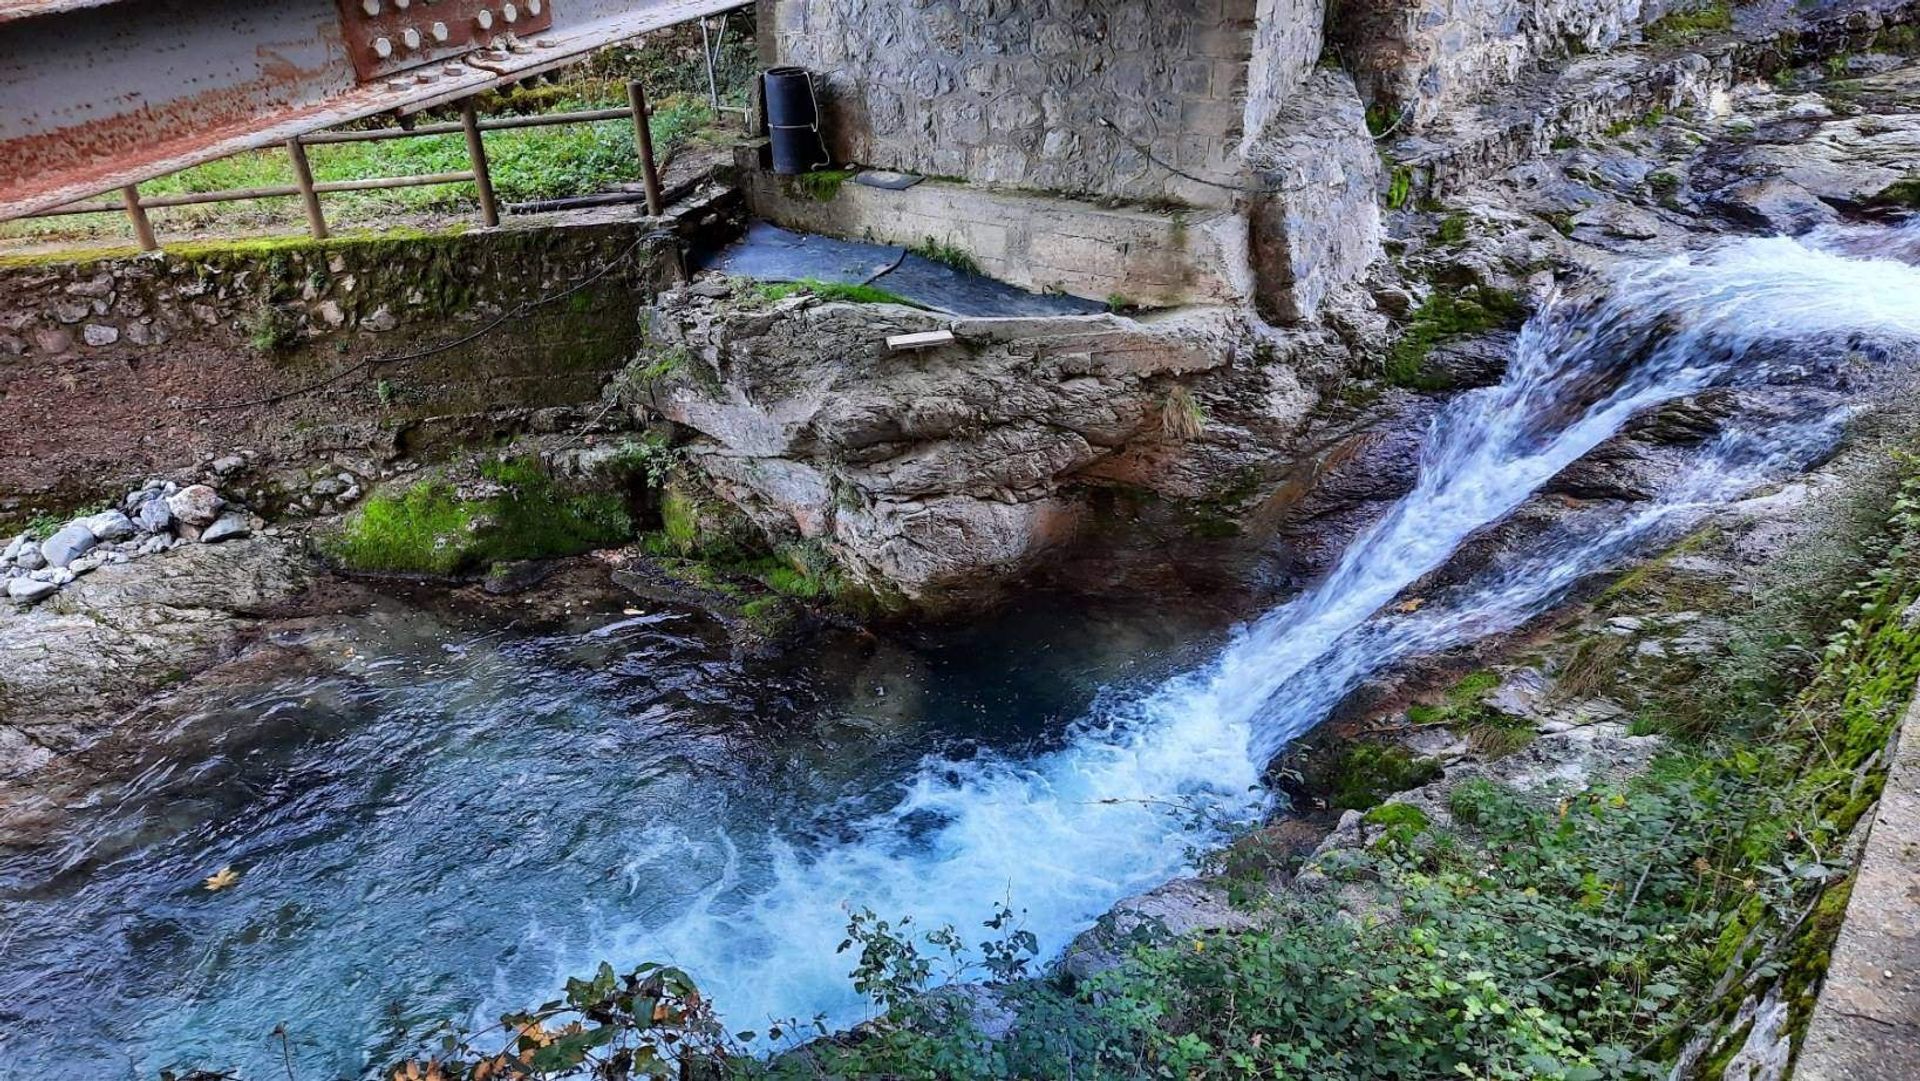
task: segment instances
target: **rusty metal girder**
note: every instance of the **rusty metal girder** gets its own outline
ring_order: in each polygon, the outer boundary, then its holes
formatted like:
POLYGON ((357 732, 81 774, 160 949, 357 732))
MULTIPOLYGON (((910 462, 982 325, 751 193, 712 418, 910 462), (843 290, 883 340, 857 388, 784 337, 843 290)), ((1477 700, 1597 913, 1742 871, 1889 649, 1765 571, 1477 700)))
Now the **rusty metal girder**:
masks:
POLYGON ((752 0, 306 0, 0 0, 0 220, 63 204, 250 148, 273 145, 300 134, 381 113, 433 107, 571 62, 596 48, 660 28, 745 6, 752 0), (446 41, 435 40, 434 23, 445 24, 446 41))

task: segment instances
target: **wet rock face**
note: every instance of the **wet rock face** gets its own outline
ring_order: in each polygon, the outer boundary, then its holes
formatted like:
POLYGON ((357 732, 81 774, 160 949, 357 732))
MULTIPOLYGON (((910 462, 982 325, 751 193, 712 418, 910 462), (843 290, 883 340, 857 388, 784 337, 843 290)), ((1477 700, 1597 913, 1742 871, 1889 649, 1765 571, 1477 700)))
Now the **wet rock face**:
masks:
POLYGON ((642 360, 649 408, 695 433, 686 455, 712 488, 770 536, 822 542, 860 580, 932 609, 998 596, 1050 554, 1084 537, 1090 491, 1121 488, 1160 500, 1248 499, 1261 461, 1289 453, 1282 437, 1298 428, 1319 399, 1315 387, 1345 356, 1306 349, 1284 357, 1255 348, 1251 324, 1223 310, 1189 312, 1146 323, 1106 316, 1053 319, 952 320, 891 305, 822 304, 799 296, 768 306, 753 295, 715 296, 707 287, 668 295, 655 312, 656 353, 642 360), (892 352, 886 337, 951 325, 957 343, 924 352, 892 352))
POLYGON ((0 779, 32 772, 55 755, 76 749, 108 729, 119 712, 143 695, 180 677, 205 658, 229 647, 250 616, 297 594, 309 580, 305 557, 294 547, 278 540, 259 539, 245 544, 190 544, 138 562, 107 564, 62 588, 26 577, 9 578, 6 589, 16 602, 38 601, 33 608, 0 616, 0 779))

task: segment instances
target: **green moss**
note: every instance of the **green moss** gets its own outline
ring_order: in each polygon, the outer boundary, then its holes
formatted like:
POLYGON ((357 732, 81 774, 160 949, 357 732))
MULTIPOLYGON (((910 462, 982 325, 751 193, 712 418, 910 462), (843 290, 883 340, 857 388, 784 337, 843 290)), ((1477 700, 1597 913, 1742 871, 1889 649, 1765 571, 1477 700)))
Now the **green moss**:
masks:
POLYGON ((270 304, 258 310, 250 321, 248 328, 248 343, 255 351, 264 355, 275 356, 289 351, 303 340, 299 319, 284 308, 270 304))
POLYGON ((1440 243, 1450 246, 1457 245, 1464 241, 1467 235, 1468 221, 1465 215, 1455 213, 1443 220, 1437 229, 1436 236, 1440 243))
POLYGON ((544 474, 532 458, 489 463, 481 472, 503 488, 499 494, 477 499, 461 499, 445 481, 421 482, 396 495, 380 494, 367 501, 335 535, 322 541, 322 549, 344 568, 355 571, 439 575, 464 575, 494 562, 564 556, 624 542, 632 536, 632 521, 620 496, 605 492, 567 492, 544 474))
POLYGON ((1872 205, 1898 207, 1920 210, 1920 176, 1914 176, 1895 182, 1873 196, 1869 201, 1872 205))
POLYGON ((1330 808, 1364 810, 1374 807, 1390 795, 1422 785, 1438 777, 1442 769, 1435 759, 1417 756, 1397 744, 1362 742, 1351 745, 1333 768, 1333 783, 1326 802, 1330 808))
POLYGON ((1426 829, 1429 825, 1429 819, 1425 813, 1413 805, 1399 802, 1389 802, 1380 804, 1365 814, 1363 820, 1367 824, 1390 828, 1397 827, 1408 827, 1416 831, 1426 829))
POLYGON ((757 294, 769 304, 799 293, 810 294, 822 300, 866 304, 894 304, 925 310, 925 305, 881 288, 863 284, 830 282, 813 279, 804 279, 798 282, 782 283, 770 283, 757 286, 757 294))
POLYGON ((662 524, 661 534, 670 550, 681 555, 690 555, 698 551, 702 542, 700 525, 698 519, 698 502, 683 487, 669 484, 662 492, 660 508, 662 524))
POLYGON ((1731 5, 1725 0, 1715 0, 1704 6, 1685 11, 1677 11, 1665 16, 1646 27, 1645 36, 1648 41, 1664 45, 1688 44, 1710 34, 1732 29, 1731 5))
POLYGON ((1525 304, 1514 294, 1485 286, 1475 286, 1458 292, 1436 291, 1412 314, 1404 330, 1388 352, 1385 376, 1391 385, 1430 391, 1447 389, 1452 385, 1445 376, 1426 370, 1426 360, 1434 347, 1451 338, 1517 324, 1525 318, 1525 304))
POLYGON ((1406 206, 1411 199, 1413 188, 1413 173, 1411 166, 1394 166, 1389 176, 1389 184, 1386 196, 1386 204, 1390 210, 1399 210, 1406 206))

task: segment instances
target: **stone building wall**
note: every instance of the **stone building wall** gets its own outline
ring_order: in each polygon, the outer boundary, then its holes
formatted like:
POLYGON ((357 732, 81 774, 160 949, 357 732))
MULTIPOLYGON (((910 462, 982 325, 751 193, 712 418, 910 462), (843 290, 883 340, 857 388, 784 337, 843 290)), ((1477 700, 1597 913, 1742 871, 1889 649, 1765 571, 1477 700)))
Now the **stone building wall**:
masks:
POLYGON ((1179 171, 1230 184, 1243 170, 1239 155, 1249 118, 1259 123, 1303 80, 1319 51, 1319 0, 897 0, 762 0, 759 26, 764 62, 805 66, 818 75, 830 151, 835 160, 1006 186, 1147 201, 1171 198, 1203 207, 1231 202, 1231 189, 1189 180, 1152 163, 1138 146, 1179 171))

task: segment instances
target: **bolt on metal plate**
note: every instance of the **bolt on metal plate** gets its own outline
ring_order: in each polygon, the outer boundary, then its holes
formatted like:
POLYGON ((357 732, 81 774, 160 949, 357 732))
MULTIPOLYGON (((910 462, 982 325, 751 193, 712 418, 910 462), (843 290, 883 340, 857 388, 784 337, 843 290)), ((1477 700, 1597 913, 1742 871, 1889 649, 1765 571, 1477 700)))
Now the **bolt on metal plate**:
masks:
POLYGON ((373 82, 422 65, 438 62, 504 41, 509 34, 522 38, 553 27, 552 0, 338 0, 343 34, 359 82, 373 82))

